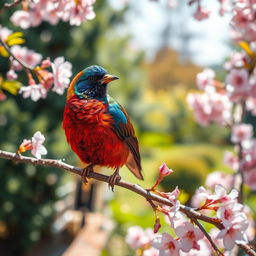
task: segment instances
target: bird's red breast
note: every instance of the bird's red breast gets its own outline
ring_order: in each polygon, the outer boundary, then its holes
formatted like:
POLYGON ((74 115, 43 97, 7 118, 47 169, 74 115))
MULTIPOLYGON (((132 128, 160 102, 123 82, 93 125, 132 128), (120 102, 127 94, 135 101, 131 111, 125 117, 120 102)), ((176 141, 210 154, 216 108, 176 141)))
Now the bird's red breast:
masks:
POLYGON ((113 168, 121 167, 126 164, 129 154, 129 150, 126 144, 122 141, 120 139, 112 129, 113 118, 106 110, 107 106, 101 101, 94 99, 79 99, 76 95, 71 95, 66 104, 64 114, 63 126, 65 131, 68 143, 70 144, 72 149, 84 163, 94 163, 101 166, 107 166, 113 168))

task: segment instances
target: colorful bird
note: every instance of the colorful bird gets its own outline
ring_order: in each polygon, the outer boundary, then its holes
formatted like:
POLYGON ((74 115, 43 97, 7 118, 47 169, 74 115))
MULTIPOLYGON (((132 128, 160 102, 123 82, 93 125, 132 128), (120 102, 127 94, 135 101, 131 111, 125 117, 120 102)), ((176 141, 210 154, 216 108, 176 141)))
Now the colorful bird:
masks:
POLYGON ((138 143, 134 130, 127 113, 124 108, 113 99, 107 92, 108 83, 114 80, 118 79, 118 77, 108 74, 106 70, 99 66, 94 65, 85 69, 77 74, 72 81, 68 89, 66 107, 65 105, 63 125, 68 143, 70 144, 73 151, 78 155, 82 162, 88 164, 83 173, 84 182, 95 165, 110 167, 116 169, 109 179, 109 186, 113 189, 117 181, 121 179, 119 172, 120 167, 126 165, 133 174, 139 179, 143 180, 141 162, 138 143))

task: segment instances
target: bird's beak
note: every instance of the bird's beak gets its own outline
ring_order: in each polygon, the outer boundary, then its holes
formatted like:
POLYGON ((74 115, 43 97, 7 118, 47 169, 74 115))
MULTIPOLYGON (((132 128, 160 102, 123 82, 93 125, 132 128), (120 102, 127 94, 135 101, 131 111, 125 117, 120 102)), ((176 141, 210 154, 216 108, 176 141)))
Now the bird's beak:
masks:
POLYGON ((103 78, 101 80, 101 84, 106 84, 114 80, 120 79, 116 76, 111 75, 109 74, 105 74, 103 78))

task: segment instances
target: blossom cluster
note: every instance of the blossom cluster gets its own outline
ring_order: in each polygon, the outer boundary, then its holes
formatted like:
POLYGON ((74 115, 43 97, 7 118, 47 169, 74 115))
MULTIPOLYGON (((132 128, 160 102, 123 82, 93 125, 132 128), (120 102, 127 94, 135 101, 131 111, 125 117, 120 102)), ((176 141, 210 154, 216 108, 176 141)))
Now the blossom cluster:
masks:
MULTIPOLYGON (((28 86, 24 86, 20 88, 19 93, 25 98, 30 97, 34 102, 41 98, 46 98, 47 94, 50 89, 58 94, 63 94, 65 90, 68 86, 70 82, 70 78, 72 74, 71 70, 72 66, 70 62, 65 61, 64 57, 57 57, 54 61, 50 61, 50 59, 43 59, 42 55, 24 46, 16 45, 10 46, 10 51, 13 56, 9 56, 10 64, 9 70, 6 75, 6 78, 11 81, 16 80, 18 77, 17 71, 18 72, 25 69, 27 73, 28 77, 28 86), (29 70, 25 68, 29 66, 29 70)), ((9 29, 4 27, 0 27, 0 38, 4 41, 8 41, 8 38, 15 34, 9 29)))
MULTIPOLYGON (((139 248, 143 251, 142 256, 194 255, 201 255, 208 256, 212 255, 213 250, 209 242, 200 228, 188 220, 188 218, 179 211, 180 207, 180 203, 178 199, 179 191, 177 187, 171 192, 158 192, 159 195, 170 200, 173 205, 172 207, 167 206, 159 207, 158 205, 157 210, 163 213, 166 217, 166 221, 172 230, 172 234, 158 232, 161 227, 159 217, 156 218, 154 229, 148 229, 144 230, 140 227, 136 226, 129 228, 127 234, 126 241, 134 250, 139 248)), ((237 202, 238 191, 234 189, 228 194, 225 188, 221 185, 217 184, 213 193, 203 187, 199 188, 192 201, 199 211, 209 211, 213 212, 211 215, 216 222, 224 224, 222 230, 213 229, 209 232, 215 244, 224 250, 231 251, 236 244, 246 244, 248 241, 247 234, 251 238, 253 238, 248 231, 249 222, 247 216, 245 207, 237 202)), ((173 172, 172 170, 169 170, 165 163, 159 167, 159 175, 156 184, 164 177, 173 172)), ((153 186, 153 192, 156 186, 153 186)), ((252 227, 253 221, 250 226, 252 227)))
POLYGON ((31 139, 24 139, 19 148, 18 152, 21 153, 31 150, 32 156, 33 154, 36 158, 41 159, 41 156, 47 154, 47 150, 43 144, 45 140, 45 136, 39 131, 37 131, 33 136, 31 139))
POLYGON ((60 20, 71 23, 69 24, 78 26, 83 22, 89 20, 94 19, 95 15, 93 9, 93 5, 96 0, 36 0, 34 1, 29 1, 27 6, 24 6, 22 10, 18 10, 13 13, 10 19, 15 25, 21 27, 22 29, 26 29, 30 27, 35 27, 39 25, 44 21, 48 22, 52 25, 56 25, 60 20))

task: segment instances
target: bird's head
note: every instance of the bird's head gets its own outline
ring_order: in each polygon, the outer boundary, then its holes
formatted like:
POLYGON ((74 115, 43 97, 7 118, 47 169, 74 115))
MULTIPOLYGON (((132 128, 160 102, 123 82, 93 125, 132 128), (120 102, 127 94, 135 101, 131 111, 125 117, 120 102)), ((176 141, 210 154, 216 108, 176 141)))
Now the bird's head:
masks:
POLYGON ((73 79, 68 89, 67 99, 68 99, 75 95, 82 99, 82 98, 95 99, 103 99, 106 97, 107 91, 107 87, 108 83, 114 80, 118 79, 118 77, 108 74, 108 72, 103 68, 100 66, 94 65, 84 69, 84 70, 78 73, 73 79))

